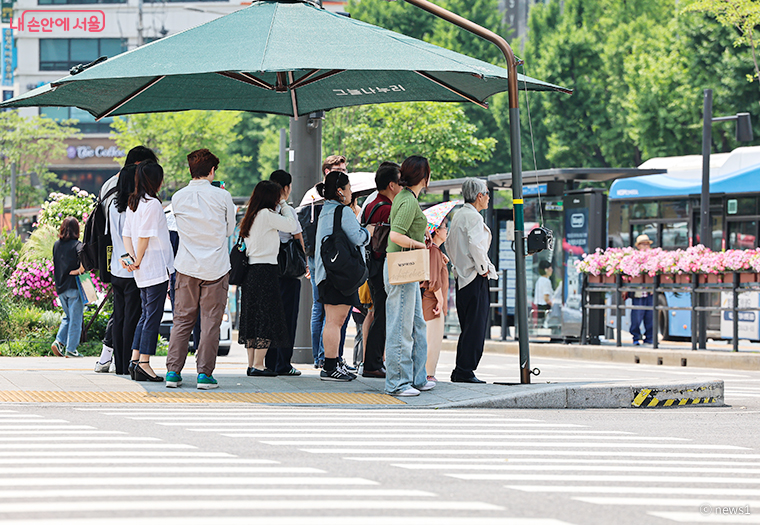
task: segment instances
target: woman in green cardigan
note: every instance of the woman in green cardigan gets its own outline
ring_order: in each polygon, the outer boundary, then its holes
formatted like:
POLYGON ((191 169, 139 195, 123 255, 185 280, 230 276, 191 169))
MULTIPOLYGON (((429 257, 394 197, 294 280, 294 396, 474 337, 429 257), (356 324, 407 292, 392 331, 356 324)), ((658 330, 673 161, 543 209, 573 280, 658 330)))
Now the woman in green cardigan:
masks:
MULTIPOLYGON (((425 321, 422 310, 422 298, 418 282, 394 285, 389 284, 387 259, 384 268, 384 282, 387 293, 386 310, 386 373, 385 392, 391 395, 402 396, 417 396, 421 391, 433 389, 435 383, 426 379, 427 346, 425 321)), ((388 254, 405 249, 425 249, 430 239, 426 232, 427 220, 417 201, 421 191, 426 188, 430 177, 430 167, 427 159, 419 156, 413 156, 406 159, 401 166, 399 184, 404 189, 394 198, 390 214, 391 228, 387 250, 388 254)))

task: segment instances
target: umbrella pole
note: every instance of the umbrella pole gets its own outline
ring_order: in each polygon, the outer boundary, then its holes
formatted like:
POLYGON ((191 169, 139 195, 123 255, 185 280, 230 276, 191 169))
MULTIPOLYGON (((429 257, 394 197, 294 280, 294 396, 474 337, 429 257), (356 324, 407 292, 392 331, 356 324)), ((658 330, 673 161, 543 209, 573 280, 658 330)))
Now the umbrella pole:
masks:
POLYGON ((520 383, 529 384, 531 374, 529 354, 526 271, 524 236, 524 216, 523 205, 520 126, 517 72, 517 61, 509 44, 501 37, 489 30, 426 0, 405 0, 405 1, 493 43, 503 52, 507 63, 510 135, 512 162, 512 183, 515 225, 516 322, 519 341, 520 365, 520 383))

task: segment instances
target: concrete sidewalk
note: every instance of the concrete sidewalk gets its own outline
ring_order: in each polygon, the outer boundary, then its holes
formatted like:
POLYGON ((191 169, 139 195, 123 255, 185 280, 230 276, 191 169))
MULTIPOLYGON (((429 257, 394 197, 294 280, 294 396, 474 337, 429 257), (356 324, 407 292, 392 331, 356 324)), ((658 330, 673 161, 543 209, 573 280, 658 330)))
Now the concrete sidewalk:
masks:
MULTIPOLYGON (((528 385, 471 384, 439 382, 436 388, 413 398, 398 398, 383 394, 384 380, 360 377, 351 383, 324 382, 319 379, 318 371, 309 366, 299 365, 304 375, 298 377, 282 376, 273 378, 245 376, 245 360, 239 349, 233 348, 231 355, 220 359, 214 375, 221 385, 218 390, 200 391, 195 388, 194 359, 189 359, 183 375, 185 382, 180 389, 167 389, 163 383, 133 382, 128 377, 94 373, 90 367, 95 358, 69 359, 51 357, 25 358, 0 357, 0 402, 25 403, 255 403, 300 406, 326 405, 377 408, 444 408, 467 407, 500 408, 635 408, 669 407, 703 404, 722 406, 724 400, 722 380, 682 383, 599 381, 558 383, 536 383, 528 385)), ((165 358, 157 357, 151 361, 158 374, 165 374, 165 358)))

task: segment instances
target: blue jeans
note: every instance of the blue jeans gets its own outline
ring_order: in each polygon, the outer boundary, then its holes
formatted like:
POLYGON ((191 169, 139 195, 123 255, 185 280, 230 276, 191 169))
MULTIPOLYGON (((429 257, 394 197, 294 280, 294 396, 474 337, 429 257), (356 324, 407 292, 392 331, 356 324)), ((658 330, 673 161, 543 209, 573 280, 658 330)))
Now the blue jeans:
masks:
POLYGON ((169 280, 158 284, 144 288, 140 288, 140 294, 142 309, 142 313, 138 322, 132 345, 133 350, 138 349, 141 355, 155 355, 161 320, 163 313, 169 280))
MULTIPOLYGON (((645 332, 643 339, 646 344, 653 344, 653 314, 652 310, 631 310, 631 319, 630 332, 633 337, 634 342, 638 341, 642 339, 642 335, 640 330, 640 326, 643 320, 645 332)), ((653 307, 653 294, 646 297, 632 297, 632 304, 636 306, 644 306, 653 307)))
POLYGON ((426 372, 427 350, 426 327, 422 309, 422 298, 419 283, 415 282, 398 285, 390 285, 388 281, 388 268, 386 260, 383 271, 384 283, 387 292, 386 309, 386 343, 385 347, 386 359, 386 369, 385 392, 391 394, 400 392, 413 386, 417 389, 427 383, 426 372))
POLYGON ((83 322, 83 312, 84 306, 78 288, 63 291, 58 297, 64 312, 60 327, 55 340, 65 345, 67 352, 75 352, 80 341, 83 322))
MULTIPOLYGON (((308 257, 308 263, 310 270, 313 302, 311 320, 311 333, 312 349, 314 364, 318 364, 319 361, 324 361, 324 348, 322 338, 323 329, 325 320, 325 312, 324 305, 319 300, 319 295, 315 275, 316 269, 314 257, 308 257)), ((350 311, 341 329, 341 337, 339 347, 339 356, 343 357, 343 351, 345 340, 348 321, 351 316, 350 311)))

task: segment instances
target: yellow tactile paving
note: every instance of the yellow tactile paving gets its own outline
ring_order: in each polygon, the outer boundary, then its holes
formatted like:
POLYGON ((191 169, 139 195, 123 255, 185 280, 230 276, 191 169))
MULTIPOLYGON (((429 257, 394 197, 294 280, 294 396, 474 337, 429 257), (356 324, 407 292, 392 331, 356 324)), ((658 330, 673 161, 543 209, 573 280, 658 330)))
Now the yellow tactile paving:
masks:
POLYGON ((390 404, 401 405, 406 404, 392 396, 381 394, 351 393, 242 393, 220 392, 105 392, 83 391, 0 391, 0 402, 59 403, 258 403, 281 404, 341 404, 364 405, 386 405, 390 404))

